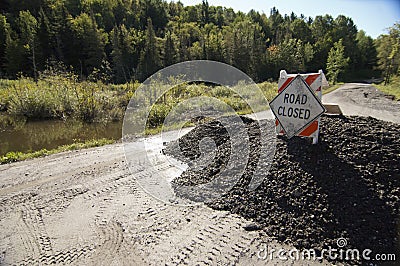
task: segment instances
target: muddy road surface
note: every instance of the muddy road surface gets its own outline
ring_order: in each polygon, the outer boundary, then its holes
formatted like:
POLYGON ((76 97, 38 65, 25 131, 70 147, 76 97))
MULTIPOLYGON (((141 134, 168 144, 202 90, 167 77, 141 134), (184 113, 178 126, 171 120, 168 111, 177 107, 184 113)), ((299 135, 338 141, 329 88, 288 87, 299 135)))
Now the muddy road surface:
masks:
MULTIPOLYGON (((142 165, 137 165, 135 173, 131 174, 126 165, 122 143, 91 149, 57 154, 43 158, 10 164, 0 166, 0 265, 18 264, 27 265, 65 264, 84 265, 265 265, 265 260, 256 255, 260 247, 266 242, 270 248, 291 247, 280 243, 258 231, 247 231, 243 228, 249 225, 249 221, 226 211, 217 211, 203 205, 192 207, 181 207, 168 205, 153 198, 147 194, 136 184, 135 180, 138 176, 151 175, 153 171, 167 171, 171 166, 167 164, 162 164, 151 170, 142 165)), ((289 262, 276 260, 275 263, 287 264, 289 262)))

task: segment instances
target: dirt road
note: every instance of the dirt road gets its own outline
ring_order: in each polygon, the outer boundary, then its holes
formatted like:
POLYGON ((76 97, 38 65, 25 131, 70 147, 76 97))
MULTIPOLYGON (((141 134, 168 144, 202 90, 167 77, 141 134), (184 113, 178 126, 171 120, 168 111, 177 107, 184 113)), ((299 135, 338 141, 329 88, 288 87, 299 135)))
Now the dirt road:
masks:
POLYGON ((138 176, 149 175, 154 171, 167 171, 171 166, 166 164, 158 165, 156 170, 150 170, 142 165, 137 165, 135 174, 131 174, 126 167, 122 143, 80 151, 63 153, 43 158, 0 166, 0 264, 42 264, 117 265, 255 265, 264 265, 265 261, 258 259, 257 254, 262 243, 268 243, 269 247, 283 247, 275 241, 255 231, 246 231, 242 228, 249 222, 238 216, 225 212, 216 211, 204 206, 188 207, 180 207, 168 205, 149 196, 138 187, 135 180, 138 176))
MULTIPOLYGON (((126 167, 122 143, 86 150, 62 153, 42 158, 0 166, 0 264, 35 264, 122 265, 264 265, 268 262, 275 264, 290 264, 294 262, 281 260, 267 261, 258 258, 257 254, 263 243, 267 243, 269 248, 292 248, 276 241, 258 231, 247 231, 242 228, 250 223, 238 216, 225 212, 215 211, 203 205, 192 207, 180 207, 168 205, 149 196, 136 184, 135 179, 140 176, 151 175, 153 171, 168 171, 172 166, 165 163, 158 165, 156 170, 137 163, 132 174, 126 167)), ((348 90, 352 85, 348 85, 324 97, 324 102, 332 102, 339 101, 345 114, 353 114, 362 110, 385 120, 389 117, 399 122, 395 109, 389 109, 381 102, 376 106, 370 87, 358 86, 357 90, 367 91, 368 95, 361 99, 371 100, 371 104, 367 107, 353 103, 353 92, 348 90), (375 111, 370 112, 371 105, 375 111)), ((317 264, 322 262, 306 262, 317 264)))

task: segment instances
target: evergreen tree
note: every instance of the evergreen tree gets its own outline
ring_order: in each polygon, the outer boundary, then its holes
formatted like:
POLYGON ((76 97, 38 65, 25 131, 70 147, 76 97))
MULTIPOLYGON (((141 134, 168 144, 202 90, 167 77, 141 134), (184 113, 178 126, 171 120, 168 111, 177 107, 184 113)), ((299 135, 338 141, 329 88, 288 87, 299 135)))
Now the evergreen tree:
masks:
POLYGON ((111 54, 113 65, 113 69, 115 81, 119 83, 123 82, 127 82, 131 80, 134 75, 140 56, 140 52, 144 44, 144 36, 142 31, 137 30, 133 28, 129 30, 123 25, 114 28, 110 35, 112 46, 112 50, 111 54))
POLYGON ((10 37, 10 26, 8 22, 7 21, 6 17, 0 14, 0 77, 4 75, 5 71, 6 63, 5 64, 6 45, 10 37))
POLYGON ((382 70, 385 81, 385 84, 389 83, 390 79, 393 74, 399 74, 400 68, 400 23, 395 23, 394 27, 390 27, 389 34, 382 35, 378 38, 376 42, 378 54, 378 67, 382 70))
POLYGON ((157 46, 157 41, 153 27, 151 18, 148 18, 148 21, 145 36, 145 44, 144 48, 141 53, 139 64, 137 71, 137 75, 139 79, 144 80, 161 68, 161 60, 159 50, 157 46))
POLYGON ((357 49, 357 56, 356 60, 357 64, 357 68, 361 69, 362 70, 367 71, 367 74, 372 74, 372 72, 376 65, 377 54, 376 47, 375 47, 373 39, 369 36, 366 35, 365 31, 361 30, 357 33, 356 41, 357 49))
POLYGON ((15 76, 17 73, 21 72, 32 75, 36 78, 37 74, 36 53, 37 44, 36 40, 37 26, 37 20, 33 17, 29 11, 20 11, 16 23, 19 32, 11 32, 10 35, 11 37, 6 42, 5 57, 6 61, 6 65, 8 73, 15 76))
POLYGON ((291 72, 317 71, 326 68, 329 54, 336 52, 339 40, 344 48, 343 58, 348 59, 346 68, 337 70, 330 62, 335 61, 333 57, 329 58, 329 68, 333 79, 344 78, 347 73, 369 76, 376 75, 376 64, 383 73, 387 81, 398 72, 400 45, 398 35, 398 25, 392 28, 389 33, 374 40, 363 32, 358 30, 351 18, 341 15, 335 18, 329 15, 306 18, 302 13, 299 17, 293 12, 285 16, 273 7, 268 15, 251 9, 247 14, 230 8, 209 5, 207 0, 193 6, 185 6, 180 2, 168 2, 161 0, 52 0, 7 0, 1 11, 0 20, 0 75, 14 77, 20 72, 33 77, 49 62, 53 63, 59 61, 72 69, 84 79, 94 70, 111 63, 114 82, 126 82, 135 77, 142 80, 160 68, 177 62, 195 59, 205 59, 221 61, 236 66, 258 81, 277 77, 281 68, 291 72))
POLYGON ((172 35, 170 32, 167 32, 164 47, 164 67, 169 66, 177 62, 177 53, 172 35))
POLYGON ((37 41, 38 45, 37 57, 37 61, 40 69, 44 69, 47 59, 54 59, 55 57, 54 51, 56 46, 53 38, 54 34, 52 31, 49 20, 42 7, 39 12, 38 20, 37 41))
POLYGON ((203 26, 209 23, 210 22, 209 5, 207 0, 203 0, 202 2, 201 15, 201 25, 203 26))
POLYGON ((87 13, 82 13, 76 18, 72 20, 71 26, 74 33, 74 49, 77 53, 77 57, 75 59, 75 65, 80 71, 81 75, 87 75, 91 73, 95 68, 100 69, 102 62, 105 57, 104 48, 107 41, 107 36, 100 28, 99 30, 96 23, 87 13))

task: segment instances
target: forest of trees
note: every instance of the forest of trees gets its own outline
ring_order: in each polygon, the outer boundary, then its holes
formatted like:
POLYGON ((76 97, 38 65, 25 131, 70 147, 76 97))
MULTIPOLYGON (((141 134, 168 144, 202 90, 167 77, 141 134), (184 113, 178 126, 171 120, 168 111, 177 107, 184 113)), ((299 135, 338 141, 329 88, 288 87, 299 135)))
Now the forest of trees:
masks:
POLYGON ((299 72, 316 71, 320 69, 327 71, 331 80, 377 76, 382 74, 386 77, 398 72, 400 57, 400 26, 396 23, 387 35, 383 35, 374 40, 356 27, 351 18, 341 15, 335 18, 329 15, 323 15, 313 18, 295 14, 283 15, 274 7, 268 15, 253 10, 248 13, 236 12, 230 8, 209 5, 207 1, 195 6, 185 6, 179 2, 168 2, 160 0, 2 0, 0 15, 0 78, 15 78, 22 74, 34 78, 50 65, 61 62, 76 73, 82 80, 92 75, 106 82, 124 83, 134 79, 142 81, 157 70, 175 63, 188 60, 203 59, 225 62, 238 68, 245 72, 257 82, 277 78, 280 69, 285 69, 289 72, 299 72))

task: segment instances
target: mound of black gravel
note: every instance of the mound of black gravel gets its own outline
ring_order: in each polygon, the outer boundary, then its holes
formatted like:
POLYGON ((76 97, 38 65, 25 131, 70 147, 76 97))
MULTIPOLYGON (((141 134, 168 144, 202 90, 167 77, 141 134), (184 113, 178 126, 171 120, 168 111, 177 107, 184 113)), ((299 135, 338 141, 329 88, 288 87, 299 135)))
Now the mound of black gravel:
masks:
MULTIPOLYGON (((371 249, 374 253, 395 253, 399 259, 399 222, 400 188, 400 125, 382 121, 369 117, 332 117, 324 116, 321 120, 321 133, 319 145, 311 145, 310 140, 296 137, 289 140, 282 138, 277 139, 276 153, 269 172, 265 172, 265 180, 255 191, 249 191, 247 186, 257 163, 264 164, 260 157, 260 132, 258 123, 249 119, 243 119, 250 139, 250 160, 241 179, 230 192, 217 199, 207 203, 210 207, 220 210, 227 210, 257 222, 268 235, 281 241, 293 244, 298 248, 313 248, 318 251, 329 246, 337 249, 336 240, 341 237, 346 237, 348 244, 345 248, 371 249)), ((209 137, 215 141, 217 148, 214 158, 210 158, 205 169, 199 170, 192 166, 173 182, 178 195, 180 185, 192 185, 208 181, 225 166, 230 157, 230 141, 226 131, 216 120, 198 126, 179 140, 179 147, 182 151, 182 160, 200 157, 199 144, 202 138, 209 137)), ((164 152, 172 154, 176 145, 171 144, 164 152)))

